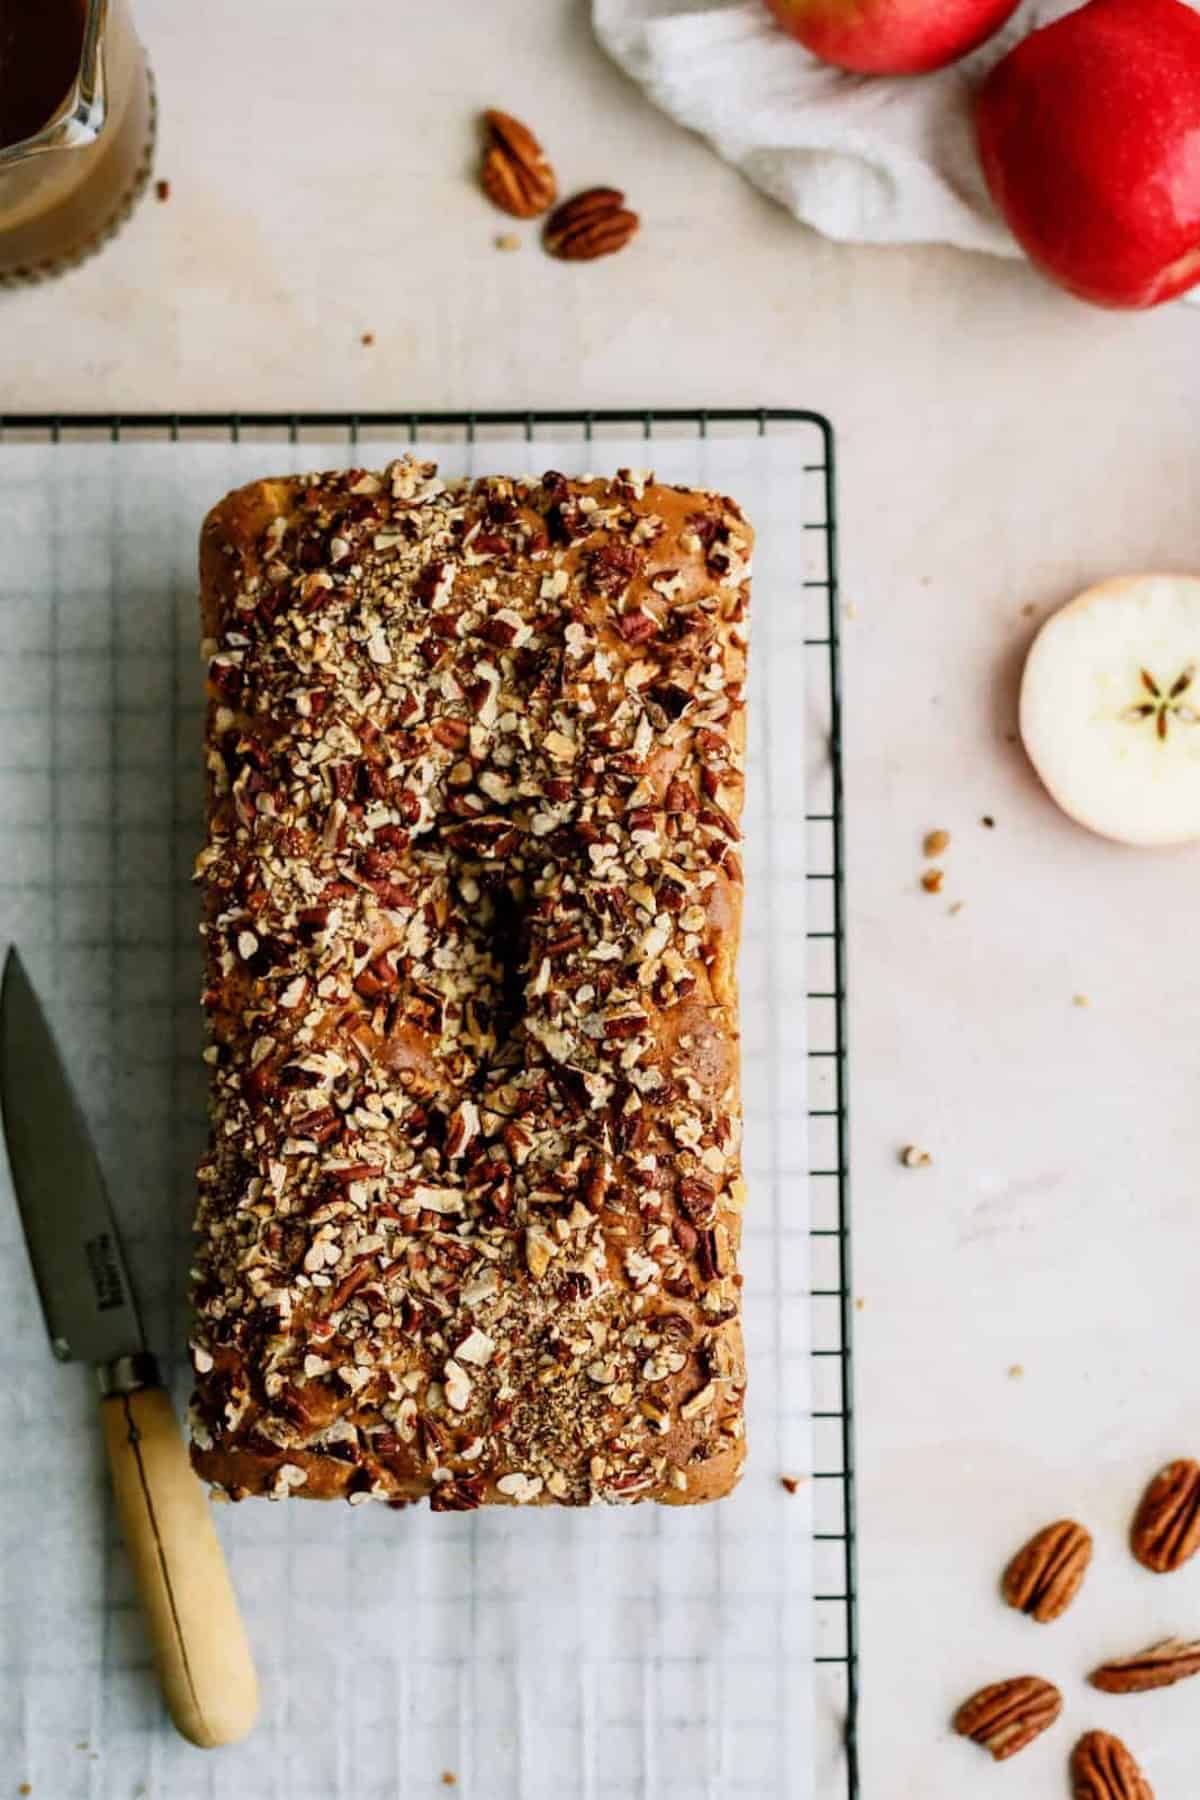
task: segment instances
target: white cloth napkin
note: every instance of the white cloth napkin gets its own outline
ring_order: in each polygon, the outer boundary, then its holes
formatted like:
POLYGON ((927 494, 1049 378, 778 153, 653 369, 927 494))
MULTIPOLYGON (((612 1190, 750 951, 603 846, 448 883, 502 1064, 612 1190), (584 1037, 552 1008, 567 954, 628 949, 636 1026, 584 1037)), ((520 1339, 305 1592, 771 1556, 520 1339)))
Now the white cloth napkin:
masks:
POLYGON ((968 96, 982 74, 1026 32, 1071 9, 1072 0, 1029 0, 998 34, 964 60, 930 75, 899 78, 861 77, 820 63, 779 28, 761 0, 591 0, 595 30, 601 44, 664 111, 710 140, 717 152, 804 222, 833 239, 878 243, 941 243, 1015 257, 1021 253, 991 203, 974 151, 968 96))

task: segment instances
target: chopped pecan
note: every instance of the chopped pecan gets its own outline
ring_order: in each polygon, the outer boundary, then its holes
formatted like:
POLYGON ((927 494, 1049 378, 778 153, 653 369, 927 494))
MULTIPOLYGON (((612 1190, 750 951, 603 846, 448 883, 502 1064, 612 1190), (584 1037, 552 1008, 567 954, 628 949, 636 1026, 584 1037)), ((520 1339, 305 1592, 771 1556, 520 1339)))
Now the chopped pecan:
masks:
POLYGON ((297 1136, 311 1137, 319 1144, 324 1144, 339 1134, 342 1129, 342 1122, 332 1108, 324 1107, 298 1115, 293 1121, 293 1128, 297 1136))
MULTIPOLYGON (((502 532, 480 531, 475 536, 471 545, 472 551, 481 555, 503 555, 509 547, 509 541, 502 532)), ((490 635, 485 626, 484 636, 490 635)), ((505 639, 493 639, 504 643, 505 639)))
POLYGON ((581 1189, 585 1202, 592 1212, 599 1212, 604 1206, 607 1199, 612 1175, 605 1157, 597 1157, 591 1163, 581 1189))
POLYGON ((586 560, 586 584, 590 591, 611 598, 616 598, 623 594, 630 581, 639 573, 643 563, 642 553, 632 544, 617 540, 605 543, 589 553, 586 560))
POLYGON ((1004 1574, 1002 1586, 1004 1596, 1009 1605, 1043 1624, 1060 1617, 1074 1598, 1084 1578, 1092 1556, 1092 1540, 1089 1531, 1074 1521, 1060 1520, 1042 1529, 1013 1557, 1004 1574))
POLYGON ((453 1110, 447 1123, 444 1151, 447 1160, 454 1160, 464 1152, 478 1132, 478 1111, 470 1101, 463 1101, 453 1110))
POLYGON ((638 1009, 623 1014, 611 1015, 604 1021, 603 1031, 605 1039, 622 1041, 638 1036, 648 1024, 648 1016, 642 1011, 638 1009))
POLYGON ((722 529, 720 518, 708 512, 697 512, 687 516, 685 522, 686 528, 698 538, 706 552, 712 547, 722 529))
POLYGON ((442 557, 432 556, 414 577, 412 589, 414 598, 428 604, 437 593, 442 581, 444 572, 451 570, 450 580, 453 580, 453 566, 442 557))
POLYGON ((1162 1469, 1145 1492, 1131 1530, 1131 1547, 1137 1560, 1148 1569, 1160 1573, 1176 1571, 1200 1549, 1200 1464, 1190 1459, 1178 1459, 1162 1469))
POLYGON ((639 216, 625 208, 623 192, 610 188, 596 187, 577 194, 558 207, 547 222, 543 237, 544 245, 549 254, 565 260, 590 260, 620 251, 639 230, 639 216))
POLYGON ((428 1415, 420 1420, 420 1441, 424 1459, 433 1466, 437 1466, 443 1459, 451 1444, 451 1434, 441 1423, 428 1415))
POLYGON ((485 1482, 483 1476, 470 1476, 434 1485, 430 1498, 430 1510, 436 1512, 457 1512, 475 1510, 482 1504, 485 1482))
POLYGON ((586 943, 585 933, 579 929, 564 933, 546 943, 544 953, 548 958, 557 958, 577 949, 586 943))
POLYGON ((1077 1743, 1071 1757, 1070 1769, 1073 1800, 1154 1800, 1153 1790, 1125 1745, 1118 1739, 1105 1732, 1091 1730, 1077 1743))
POLYGON ((690 1256, 695 1252, 698 1242, 698 1231, 689 1222, 681 1218, 676 1218, 672 1223, 672 1231, 676 1242, 682 1253, 686 1256, 690 1256))
POLYGON ((569 545, 578 539, 588 537, 593 530, 590 514, 584 512, 577 497, 569 496, 555 501, 549 508, 547 514, 547 525, 551 541, 563 545, 569 545))
POLYGON ((659 627, 658 621, 651 615, 639 607, 629 612, 618 614, 612 622, 626 643, 633 645, 646 642, 658 635, 659 627))
POLYGON ((719 1256, 715 1229, 708 1228, 700 1232, 696 1252, 698 1265, 702 1280, 707 1283, 716 1279, 719 1272, 719 1256))
POLYGON ((1116 1694, 1136 1693, 1169 1686, 1200 1673, 1200 1641, 1167 1639, 1138 1654, 1102 1664, 1088 1676, 1091 1685, 1104 1692, 1116 1694))
POLYGON ((373 1260, 367 1259, 354 1267, 331 1294, 326 1309, 329 1313, 334 1313, 344 1307, 357 1290, 376 1277, 379 1271, 373 1260))
POLYGON ((556 1297, 561 1305, 565 1306, 591 1297, 592 1284, 587 1274, 581 1271, 570 1271, 559 1283, 556 1289, 556 1297))
POLYGON ((696 1177, 681 1177, 678 1186, 678 1203, 685 1216, 696 1228, 705 1229, 716 1223, 716 1193, 710 1184, 696 1177))
POLYGON ((991 1685, 979 1691, 959 1708, 953 1721, 955 1731, 982 1746, 998 1761, 1006 1760, 1024 1748, 1056 1721, 1062 1709, 1062 1695, 1054 1685, 1038 1677, 1026 1675, 991 1685))
POLYGON ((466 721, 446 716, 434 720, 430 728, 433 739, 445 748, 457 751, 465 747, 469 738, 469 727, 466 721))
POLYGON ((533 218, 551 208, 557 196, 557 184, 553 170, 535 136, 524 124, 504 112, 489 109, 483 117, 488 136, 481 169, 481 182, 487 196, 497 207, 519 218, 533 218))
POLYGON ((332 1179, 336 1184, 345 1185, 381 1177, 385 1172, 383 1164, 379 1163, 356 1162, 343 1165, 332 1172, 332 1179))
MULTIPOLYGON (((494 616, 485 620, 480 628, 481 635, 488 641, 501 648, 511 647, 516 640, 520 627, 520 621, 515 616, 507 618, 494 616)), ((482 547, 477 539, 475 547, 482 547)))

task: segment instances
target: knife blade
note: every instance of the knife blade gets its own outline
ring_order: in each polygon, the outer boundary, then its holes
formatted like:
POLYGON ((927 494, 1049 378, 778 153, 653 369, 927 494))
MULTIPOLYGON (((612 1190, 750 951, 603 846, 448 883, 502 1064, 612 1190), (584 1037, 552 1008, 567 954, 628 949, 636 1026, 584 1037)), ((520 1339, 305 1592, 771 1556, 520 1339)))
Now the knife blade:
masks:
POLYGON ((16 947, 9 950, 0 987, 0 1106, 17 1203, 53 1352, 61 1360, 81 1359, 102 1367, 145 1351, 144 1336, 102 1172, 87 1125, 62 1062, 45 1015, 16 947))
POLYGON ((189 1467, 188 1454, 154 1357, 147 1349, 99 1159, 40 1002, 15 946, 9 950, 0 987, 0 1108, 17 1202, 54 1354, 61 1360, 91 1360, 99 1373, 101 1421, 116 1501, 162 1690, 173 1722, 184 1736, 204 1749, 238 1741, 252 1728, 257 1711, 257 1682, 253 1662, 203 1487, 189 1467))

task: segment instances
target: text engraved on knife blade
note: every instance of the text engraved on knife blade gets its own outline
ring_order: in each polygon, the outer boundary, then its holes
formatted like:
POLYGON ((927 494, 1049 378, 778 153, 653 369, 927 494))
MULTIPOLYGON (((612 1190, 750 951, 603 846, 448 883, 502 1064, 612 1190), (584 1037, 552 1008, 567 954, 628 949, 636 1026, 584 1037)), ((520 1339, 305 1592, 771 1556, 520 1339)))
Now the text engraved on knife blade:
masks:
POLYGON ((85 1241, 84 1249, 95 1293, 97 1309, 102 1312, 124 1305, 126 1297, 121 1271, 112 1237, 108 1232, 102 1232, 85 1241))

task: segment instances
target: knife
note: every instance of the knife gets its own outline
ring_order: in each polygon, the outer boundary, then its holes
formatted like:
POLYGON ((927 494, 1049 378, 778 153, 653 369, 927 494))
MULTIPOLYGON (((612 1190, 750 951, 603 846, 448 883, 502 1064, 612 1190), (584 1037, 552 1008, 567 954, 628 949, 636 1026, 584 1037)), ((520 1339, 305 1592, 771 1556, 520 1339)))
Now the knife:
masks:
POLYGON ((207 1749, 239 1740, 252 1728, 258 1707, 254 1666, 205 1491, 191 1470, 184 1441, 153 1356, 147 1348, 99 1163, 44 1013, 15 947, 9 949, 0 990, 0 1108, 18 1206, 55 1357, 91 1362, 99 1375, 101 1421, 119 1515, 165 1701, 176 1728, 193 1743, 207 1749))

